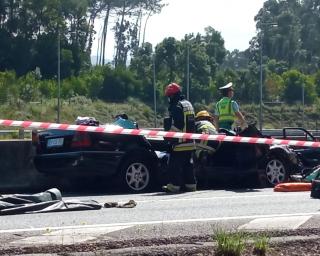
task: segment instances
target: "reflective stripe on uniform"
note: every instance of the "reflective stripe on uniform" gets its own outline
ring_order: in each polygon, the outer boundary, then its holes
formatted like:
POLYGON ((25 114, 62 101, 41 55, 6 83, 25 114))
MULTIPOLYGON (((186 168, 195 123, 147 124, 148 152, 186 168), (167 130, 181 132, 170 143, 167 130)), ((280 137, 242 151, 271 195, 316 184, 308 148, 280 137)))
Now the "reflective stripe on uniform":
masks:
POLYGON ((191 143, 182 143, 178 144, 173 147, 173 151, 177 152, 182 151, 192 151, 196 149, 195 143, 193 142, 189 142, 191 143))
MULTIPOLYGON (((188 119, 187 117, 191 115, 195 116, 195 115, 193 107, 189 101, 185 100, 181 100, 180 103, 181 104, 183 108, 184 122, 184 126, 182 132, 187 132, 187 127, 188 119)), ((182 138, 179 139, 180 144, 182 142, 186 142, 186 139, 182 138)), ((182 151, 184 150, 180 150, 178 151, 182 151)))

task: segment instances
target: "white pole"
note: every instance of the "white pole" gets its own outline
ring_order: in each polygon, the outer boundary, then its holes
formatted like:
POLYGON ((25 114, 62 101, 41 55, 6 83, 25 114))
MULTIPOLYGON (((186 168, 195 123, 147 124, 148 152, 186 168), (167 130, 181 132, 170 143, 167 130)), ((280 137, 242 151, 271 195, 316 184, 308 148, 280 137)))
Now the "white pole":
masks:
POLYGON ((154 125, 156 129, 157 126, 157 112, 156 95, 156 81, 155 64, 155 53, 153 56, 153 82, 154 96, 153 94, 154 98, 154 125))
POLYGON ((186 66, 187 64, 186 68, 187 66, 187 75, 186 79, 187 87, 187 100, 189 100, 190 92, 190 84, 189 80, 190 76, 189 65, 190 67, 189 62, 190 62, 189 59, 190 56, 188 55, 190 55, 189 50, 189 44, 187 44, 187 61, 186 66))
POLYGON ((263 98, 262 88, 263 77, 262 71, 263 73, 262 66, 262 51, 263 47, 262 40, 262 32, 261 30, 260 41, 260 92, 259 109, 259 125, 260 133, 262 130, 262 126, 263 128, 262 121, 263 117, 262 116, 262 96, 263 98))
POLYGON ((58 104, 57 108, 58 106, 57 113, 57 123, 60 123, 60 86, 61 88, 60 81, 60 30, 58 27, 58 65, 57 70, 58 68, 57 72, 58 86, 58 104))
POLYGON ((304 84, 302 84, 302 126, 304 129, 304 123, 305 115, 304 110, 305 104, 304 89, 304 84))

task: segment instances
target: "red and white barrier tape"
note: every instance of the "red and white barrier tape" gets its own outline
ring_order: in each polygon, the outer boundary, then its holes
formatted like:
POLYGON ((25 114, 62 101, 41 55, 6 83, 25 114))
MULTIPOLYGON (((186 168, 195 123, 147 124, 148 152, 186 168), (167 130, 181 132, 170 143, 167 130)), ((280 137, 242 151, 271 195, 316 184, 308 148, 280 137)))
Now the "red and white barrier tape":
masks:
POLYGON ((15 127, 31 128, 38 129, 54 129, 69 130, 82 131, 104 133, 116 134, 137 135, 143 135, 153 137, 177 138, 190 139, 200 140, 217 141, 224 141, 240 143, 258 144, 279 145, 303 146, 306 147, 320 147, 320 142, 308 141, 286 140, 270 138, 241 137, 239 136, 228 136, 221 134, 216 135, 198 134, 175 132, 158 131, 152 130, 130 129, 125 129, 121 127, 113 125, 107 125, 98 127, 94 126, 73 125, 65 124, 52 123, 42 122, 22 121, 10 120, 4 120, 0 119, 0 126, 15 127))

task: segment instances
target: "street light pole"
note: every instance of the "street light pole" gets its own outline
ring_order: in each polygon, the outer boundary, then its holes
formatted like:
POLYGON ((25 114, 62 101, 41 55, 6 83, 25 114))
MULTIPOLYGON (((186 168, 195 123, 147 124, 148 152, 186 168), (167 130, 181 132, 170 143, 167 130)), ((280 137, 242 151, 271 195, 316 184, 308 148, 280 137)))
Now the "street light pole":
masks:
POLYGON ((58 56, 58 62, 57 71, 58 87, 58 101, 57 105, 58 103, 57 110, 57 123, 60 123, 60 86, 61 88, 60 81, 60 30, 58 27, 58 54, 57 52, 58 56))
POLYGON ((260 133, 262 130, 262 121, 263 123, 262 118, 263 120, 262 111, 262 84, 263 80, 262 73, 262 51, 263 47, 262 40, 262 33, 261 31, 260 40, 260 92, 259 109, 259 125, 260 133))
POLYGON ((302 128, 304 128, 304 121, 305 117, 304 108, 305 104, 304 89, 304 84, 302 84, 302 128))
MULTIPOLYGON (((259 128, 262 133, 263 121, 263 115, 262 111, 263 103, 263 89, 262 91, 263 83, 263 66, 262 68, 263 60, 263 27, 261 27, 260 34, 260 91, 259 110, 259 128)), ((263 23, 262 26, 269 26, 276 27, 279 26, 275 23, 263 23)))
POLYGON ((187 92, 187 100, 189 100, 190 86, 190 80, 189 82, 190 74, 190 69, 189 71, 190 65, 189 67, 190 58, 189 45, 187 42, 187 55, 186 70, 187 75, 186 73, 187 92))
POLYGON ((156 95, 156 81, 155 64, 155 53, 153 56, 153 85, 154 107, 154 125, 156 129, 157 126, 157 112, 156 95))

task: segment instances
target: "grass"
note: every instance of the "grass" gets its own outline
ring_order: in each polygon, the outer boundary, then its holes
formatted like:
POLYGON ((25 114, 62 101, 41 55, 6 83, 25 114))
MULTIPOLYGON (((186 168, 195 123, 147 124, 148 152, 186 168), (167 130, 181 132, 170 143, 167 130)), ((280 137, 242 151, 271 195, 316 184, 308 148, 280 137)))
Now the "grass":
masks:
POLYGON ((239 232, 235 233, 230 233, 226 231, 222 230, 217 230, 214 236, 214 237, 217 242, 217 249, 216 254, 219 256, 240 256, 243 251, 244 251, 246 242, 246 237, 243 233, 239 232))
MULTIPOLYGON (((125 102, 119 103, 88 99, 82 96, 78 96, 65 100, 61 100, 60 117, 60 122, 65 123, 74 123, 77 116, 93 116, 103 124, 112 122, 114 115, 121 113, 127 113, 130 118, 138 122, 140 127, 155 127, 154 120, 155 122, 153 107, 146 104, 140 101, 130 98, 125 102)), ((262 110, 263 118, 263 128, 278 129, 290 126, 302 126, 302 114, 304 111, 305 118, 304 127, 308 129, 320 129, 318 122, 320 115, 317 106, 306 106, 303 112, 302 107, 298 105, 273 105, 264 105, 262 110)), ((2 119, 27 120, 51 122, 57 122, 57 99, 50 99, 32 103, 26 103, 21 101, 13 103, 9 103, 0 105, 0 111, 2 119)), ((259 105, 249 104, 247 105, 241 104, 241 111, 245 114, 247 118, 258 120, 259 114, 259 105)), ((162 121, 166 111, 166 106, 157 106, 158 111, 157 116, 157 127, 162 127, 162 121)), ((213 113, 213 104, 205 105, 194 104, 196 112, 205 108, 213 113)))
POLYGON ((254 236, 251 234, 245 233, 241 231, 231 232, 221 229, 219 229, 214 232, 213 238, 217 244, 215 255, 220 256, 238 256, 242 255, 245 251, 247 253, 252 250, 252 255, 265 256, 269 248, 269 243, 270 239, 267 235, 263 234, 258 234, 254 236))
POLYGON ((267 251, 269 248, 269 242, 270 238, 264 235, 260 236, 259 236, 255 238, 254 237, 253 250, 253 254, 256 255, 261 256, 265 256, 267 251))
MULTIPOLYGON (((105 102, 100 100, 93 100, 82 97, 75 97, 68 100, 61 100, 60 117, 60 123, 73 123, 78 116, 93 116, 103 124, 113 122, 113 116, 120 113, 127 113, 130 119, 137 120, 140 127, 154 127, 154 114, 152 108, 141 102, 131 99, 124 103, 105 102)), ((2 119, 23 120, 27 120, 47 122, 57 122, 57 99, 50 99, 52 100, 43 101, 36 104, 20 102, 19 104, 6 104, 0 105, 0 111, 2 119)), ((159 116, 158 125, 160 120, 161 116, 159 116)))

